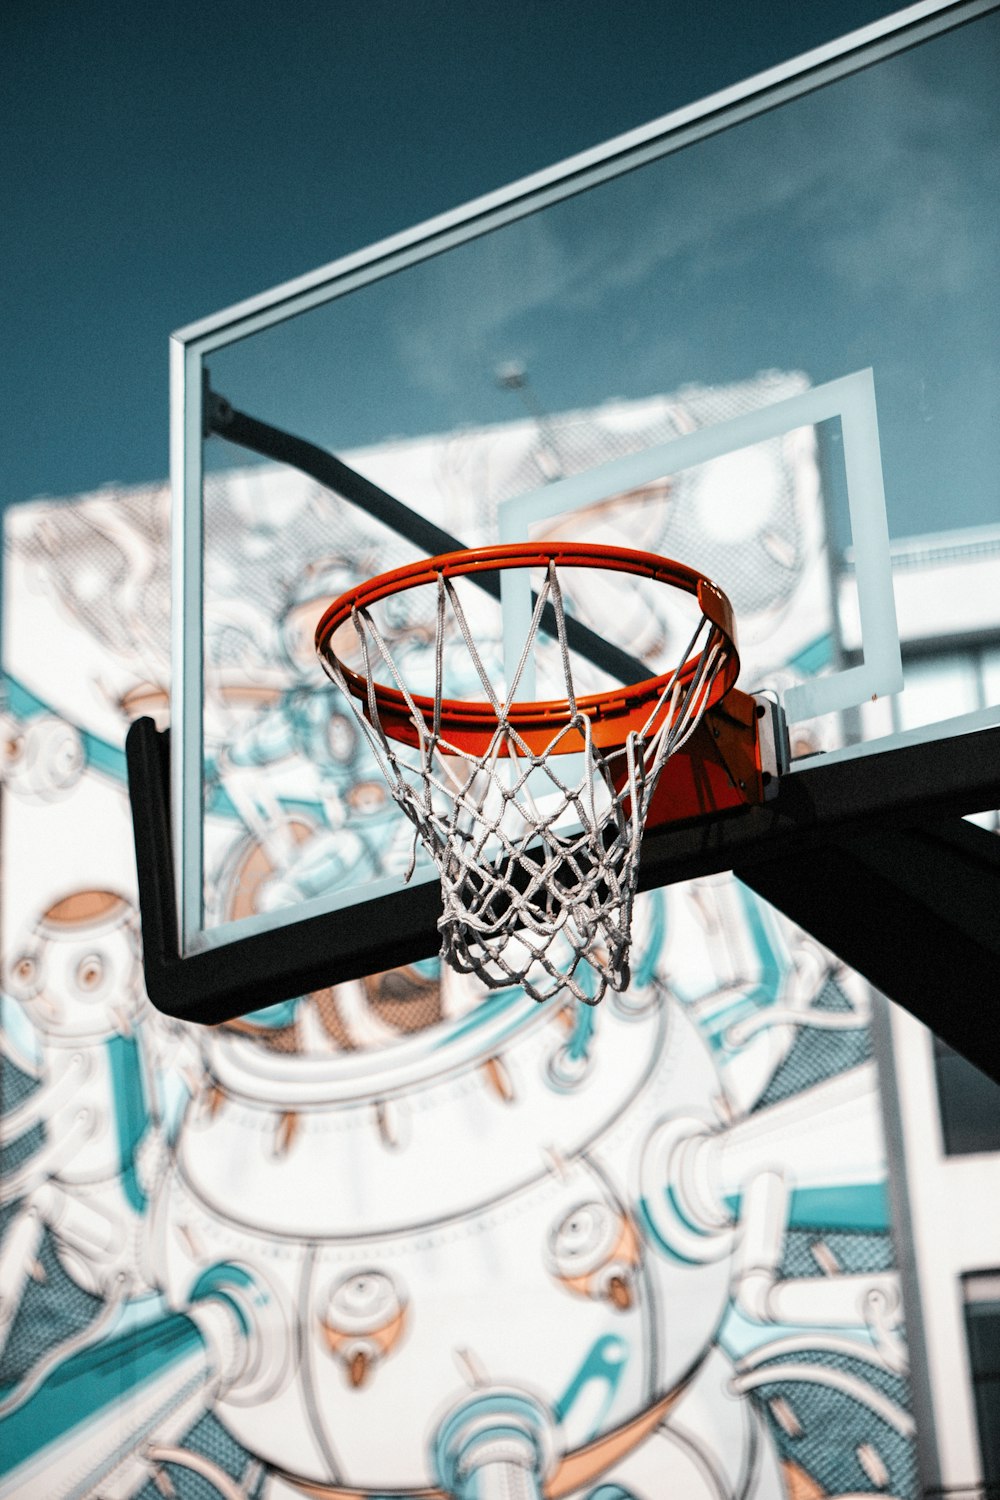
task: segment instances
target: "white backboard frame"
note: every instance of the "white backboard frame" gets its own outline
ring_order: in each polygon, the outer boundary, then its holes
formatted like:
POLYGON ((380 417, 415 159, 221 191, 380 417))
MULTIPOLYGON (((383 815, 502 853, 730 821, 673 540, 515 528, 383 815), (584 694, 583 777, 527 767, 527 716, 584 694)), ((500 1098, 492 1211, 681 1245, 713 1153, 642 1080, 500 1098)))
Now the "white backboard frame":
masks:
MULTIPOLYGON (((245 923, 220 935, 205 933, 203 910, 203 703, 202 616, 204 581, 202 505, 205 359, 212 353, 297 314, 322 304, 726 129, 996 9, 1000 0, 922 0, 914 5, 488 195, 177 331, 171 338, 171 474, 173 493, 173 644, 171 812, 180 951, 185 954, 242 936, 245 923)), ((760 440, 771 421, 775 432, 838 415, 843 425, 854 538, 874 548, 863 567, 864 663, 790 690, 786 707, 793 718, 852 705, 876 693, 892 692, 899 661, 889 586, 886 591, 887 547, 883 544, 884 503, 870 372, 855 372, 780 405, 796 408, 794 416, 776 406, 671 443, 667 461, 676 468, 702 461, 713 443, 726 442, 726 452, 760 440)), ((867 753, 880 742, 832 754, 867 753)), ((517 511, 509 508, 504 524, 514 530, 517 511)), ((344 899, 331 897, 324 905, 330 910, 344 899)), ((274 913, 274 924, 297 918, 274 913)), ((581 495, 591 476, 579 476, 581 495)))

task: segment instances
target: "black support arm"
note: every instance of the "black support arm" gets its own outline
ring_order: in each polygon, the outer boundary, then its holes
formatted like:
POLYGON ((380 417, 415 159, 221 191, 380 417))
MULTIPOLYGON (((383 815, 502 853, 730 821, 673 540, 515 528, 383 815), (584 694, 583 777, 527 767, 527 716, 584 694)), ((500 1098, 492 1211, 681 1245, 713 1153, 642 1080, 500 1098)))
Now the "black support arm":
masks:
MULTIPOLYGON (((805 767, 783 777, 772 802, 650 834, 643 844, 640 889, 730 870, 991 1076, 1000 1080, 1000 838, 961 820, 963 814, 1000 806, 1000 728, 926 745, 904 747, 858 760, 805 767)), ((439 888, 436 880, 184 957, 179 951, 168 793, 169 734, 142 718, 130 728, 126 746, 135 835, 147 989, 156 1007, 181 1019, 212 1024, 318 988, 431 956, 438 951, 439 888)))

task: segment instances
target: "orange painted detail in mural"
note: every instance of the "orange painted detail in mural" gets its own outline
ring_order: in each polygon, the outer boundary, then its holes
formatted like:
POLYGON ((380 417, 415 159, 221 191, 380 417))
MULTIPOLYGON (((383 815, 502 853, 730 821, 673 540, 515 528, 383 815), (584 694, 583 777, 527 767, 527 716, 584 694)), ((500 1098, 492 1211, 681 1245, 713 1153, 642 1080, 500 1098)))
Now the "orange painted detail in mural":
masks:
POLYGON ((319 1320, 322 1339, 329 1354, 341 1363, 349 1387, 357 1390, 367 1383, 377 1366, 392 1353, 404 1335, 408 1313, 407 1304, 389 1274, 369 1269, 347 1277, 332 1290, 325 1313, 319 1320))
POLYGON ((301 1125, 301 1115, 296 1111, 284 1111, 279 1115, 275 1130, 274 1149, 277 1156, 286 1156, 291 1149, 301 1125))
MULTIPOLYGON (((275 871, 273 853, 252 835, 237 853, 231 881, 232 889, 226 912, 227 920, 242 920, 255 914, 259 908, 261 895, 275 871)), ((287 833, 295 845, 305 844, 315 831, 312 824, 300 818, 288 819, 287 833)))
POLYGON ((607 1301, 617 1312, 629 1311, 635 1302, 634 1282, 641 1258, 639 1240, 633 1221, 622 1211, 612 1212, 609 1205, 601 1205, 607 1224, 603 1238, 605 1243, 597 1255, 575 1273, 566 1262, 560 1263, 558 1257, 553 1268, 558 1280, 570 1293, 597 1301, 607 1301))
POLYGON ((42 919, 45 923, 57 925, 74 925, 102 918, 117 910, 124 910, 126 904, 123 897, 107 890, 93 889, 76 892, 56 902, 47 909, 42 919))
POLYGON ((514 1091, 513 1084, 506 1066, 501 1058, 495 1056, 486 1060, 482 1065, 482 1070, 491 1091, 505 1103, 511 1103, 514 1098, 514 1091))
POLYGON ((585 1485, 595 1482, 614 1464, 623 1460, 659 1427, 684 1393, 689 1380, 679 1382, 670 1392, 633 1419, 583 1447, 563 1456, 545 1487, 545 1500, 563 1500, 585 1485))
POLYGON ((781 1466, 789 1500, 822 1500, 827 1493, 820 1484, 797 1463, 787 1459, 782 1461, 781 1466))
POLYGON ((119 704, 120 711, 129 722, 146 715, 154 718, 159 729, 169 724, 170 697, 168 689, 159 684, 143 681, 128 688, 120 697, 119 704))
MULTIPOLYGON (((543 1488, 544 1500, 565 1500, 577 1490, 600 1479, 614 1464, 623 1460, 644 1442, 661 1424, 684 1393, 690 1381, 690 1376, 634 1418, 581 1448, 562 1456, 543 1488)), ((280 1470, 274 1470, 275 1476, 311 1500, 371 1500, 371 1491, 312 1482, 280 1470)), ((435 1487, 397 1492, 401 1500, 432 1500, 454 1500, 449 1492, 435 1487)))

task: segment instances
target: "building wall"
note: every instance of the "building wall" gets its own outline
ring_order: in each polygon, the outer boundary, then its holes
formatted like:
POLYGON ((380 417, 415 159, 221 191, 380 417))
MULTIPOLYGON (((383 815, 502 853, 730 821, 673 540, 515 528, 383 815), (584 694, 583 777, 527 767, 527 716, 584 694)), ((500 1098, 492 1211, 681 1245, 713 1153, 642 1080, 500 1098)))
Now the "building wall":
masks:
MULTIPOLYGON (((153 486, 20 507, 7 518, 5 591, 3 1193, 0 1223, 0 1495, 241 1496, 499 1496, 515 1469, 524 1494, 599 1500, 919 1492, 922 1435, 909 1380, 908 1327, 924 1328, 941 1472, 976 1481, 971 1404, 953 1421, 956 1381, 969 1382, 961 1341, 961 1274, 984 1267, 997 1240, 991 1212, 970 1231, 966 1192, 981 1193, 994 1163, 944 1163, 934 1134, 928 1038, 905 1016, 892 1019, 905 1162, 888 1163, 867 985, 727 876, 649 894, 637 906, 631 987, 594 1009, 484 988, 432 962, 315 993, 208 1031, 166 1020, 143 997, 122 741, 131 717, 167 707, 167 492, 153 486), (900 1277, 899 1180, 910 1200, 920 1301, 900 1277)), ((369 764, 300 656, 299 622, 341 575, 391 563, 384 539, 306 482, 260 469, 215 476, 211 497, 208 810, 209 904, 227 921, 312 887, 398 868, 401 846, 369 764), (319 569, 288 573, 291 541, 319 569)), ((814 459, 799 435, 770 453, 788 521, 802 541, 794 580, 803 608, 746 599, 752 660, 792 674, 834 625, 814 459)), ((487 507, 501 483, 522 484, 537 435, 523 425, 358 456, 390 488, 413 478, 470 516, 473 474, 487 507)), ((639 444, 678 407, 664 398, 616 422, 608 412, 573 417, 590 459, 625 429, 639 444)), ((635 528, 634 495, 608 524, 635 528)), ((683 495, 656 502, 676 524, 683 495)))

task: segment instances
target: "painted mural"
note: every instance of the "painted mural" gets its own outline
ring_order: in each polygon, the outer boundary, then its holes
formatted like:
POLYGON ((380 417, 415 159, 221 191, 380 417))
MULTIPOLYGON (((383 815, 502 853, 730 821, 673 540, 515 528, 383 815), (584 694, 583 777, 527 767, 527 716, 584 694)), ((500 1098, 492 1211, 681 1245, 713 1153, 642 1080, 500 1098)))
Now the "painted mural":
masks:
MULTIPOLYGON (((18 507, 7 518, 3 708, 3 1072, 0 1204, 0 1497, 222 1500, 770 1500, 917 1492, 914 1424, 866 985, 730 877, 699 881, 638 899, 630 988, 592 1009, 558 996, 542 1005, 427 961, 310 994, 215 1029, 189 1027, 154 1012, 144 996, 123 750, 129 720, 144 712, 166 721, 168 698, 168 495, 158 484, 18 507)), ((406 868, 412 848, 352 724, 311 656, 311 634, 323 604, 349 582, 414 554, 312 481, 265 466, 212 471, 207 492, 206 905, 209 922, 234 922, 406 868)), ((761 445, 741 530, 717 521, 732 476, 715 469, 609 503, 587 533, 690 558, 730 590, 744 630, 745 684, 815 669, 829 659, 831 606, 812 432, 761 445)), ((534 485, 802 387, 798 377, 771 375, 727 391, 699 391, 482 431, 384 445, 351 461, 473 542, 489 532, 497 504, 534 485)), ((610 633, 629 608, 629 640, 671 644, 675 624, 643 595, 581 599, 587 622, 610 633)), ((418 655, 430 638, 419 617, 400 614, 396 637, 418 655)), ((818 746, 835 727, 801 726, 818 746)))

